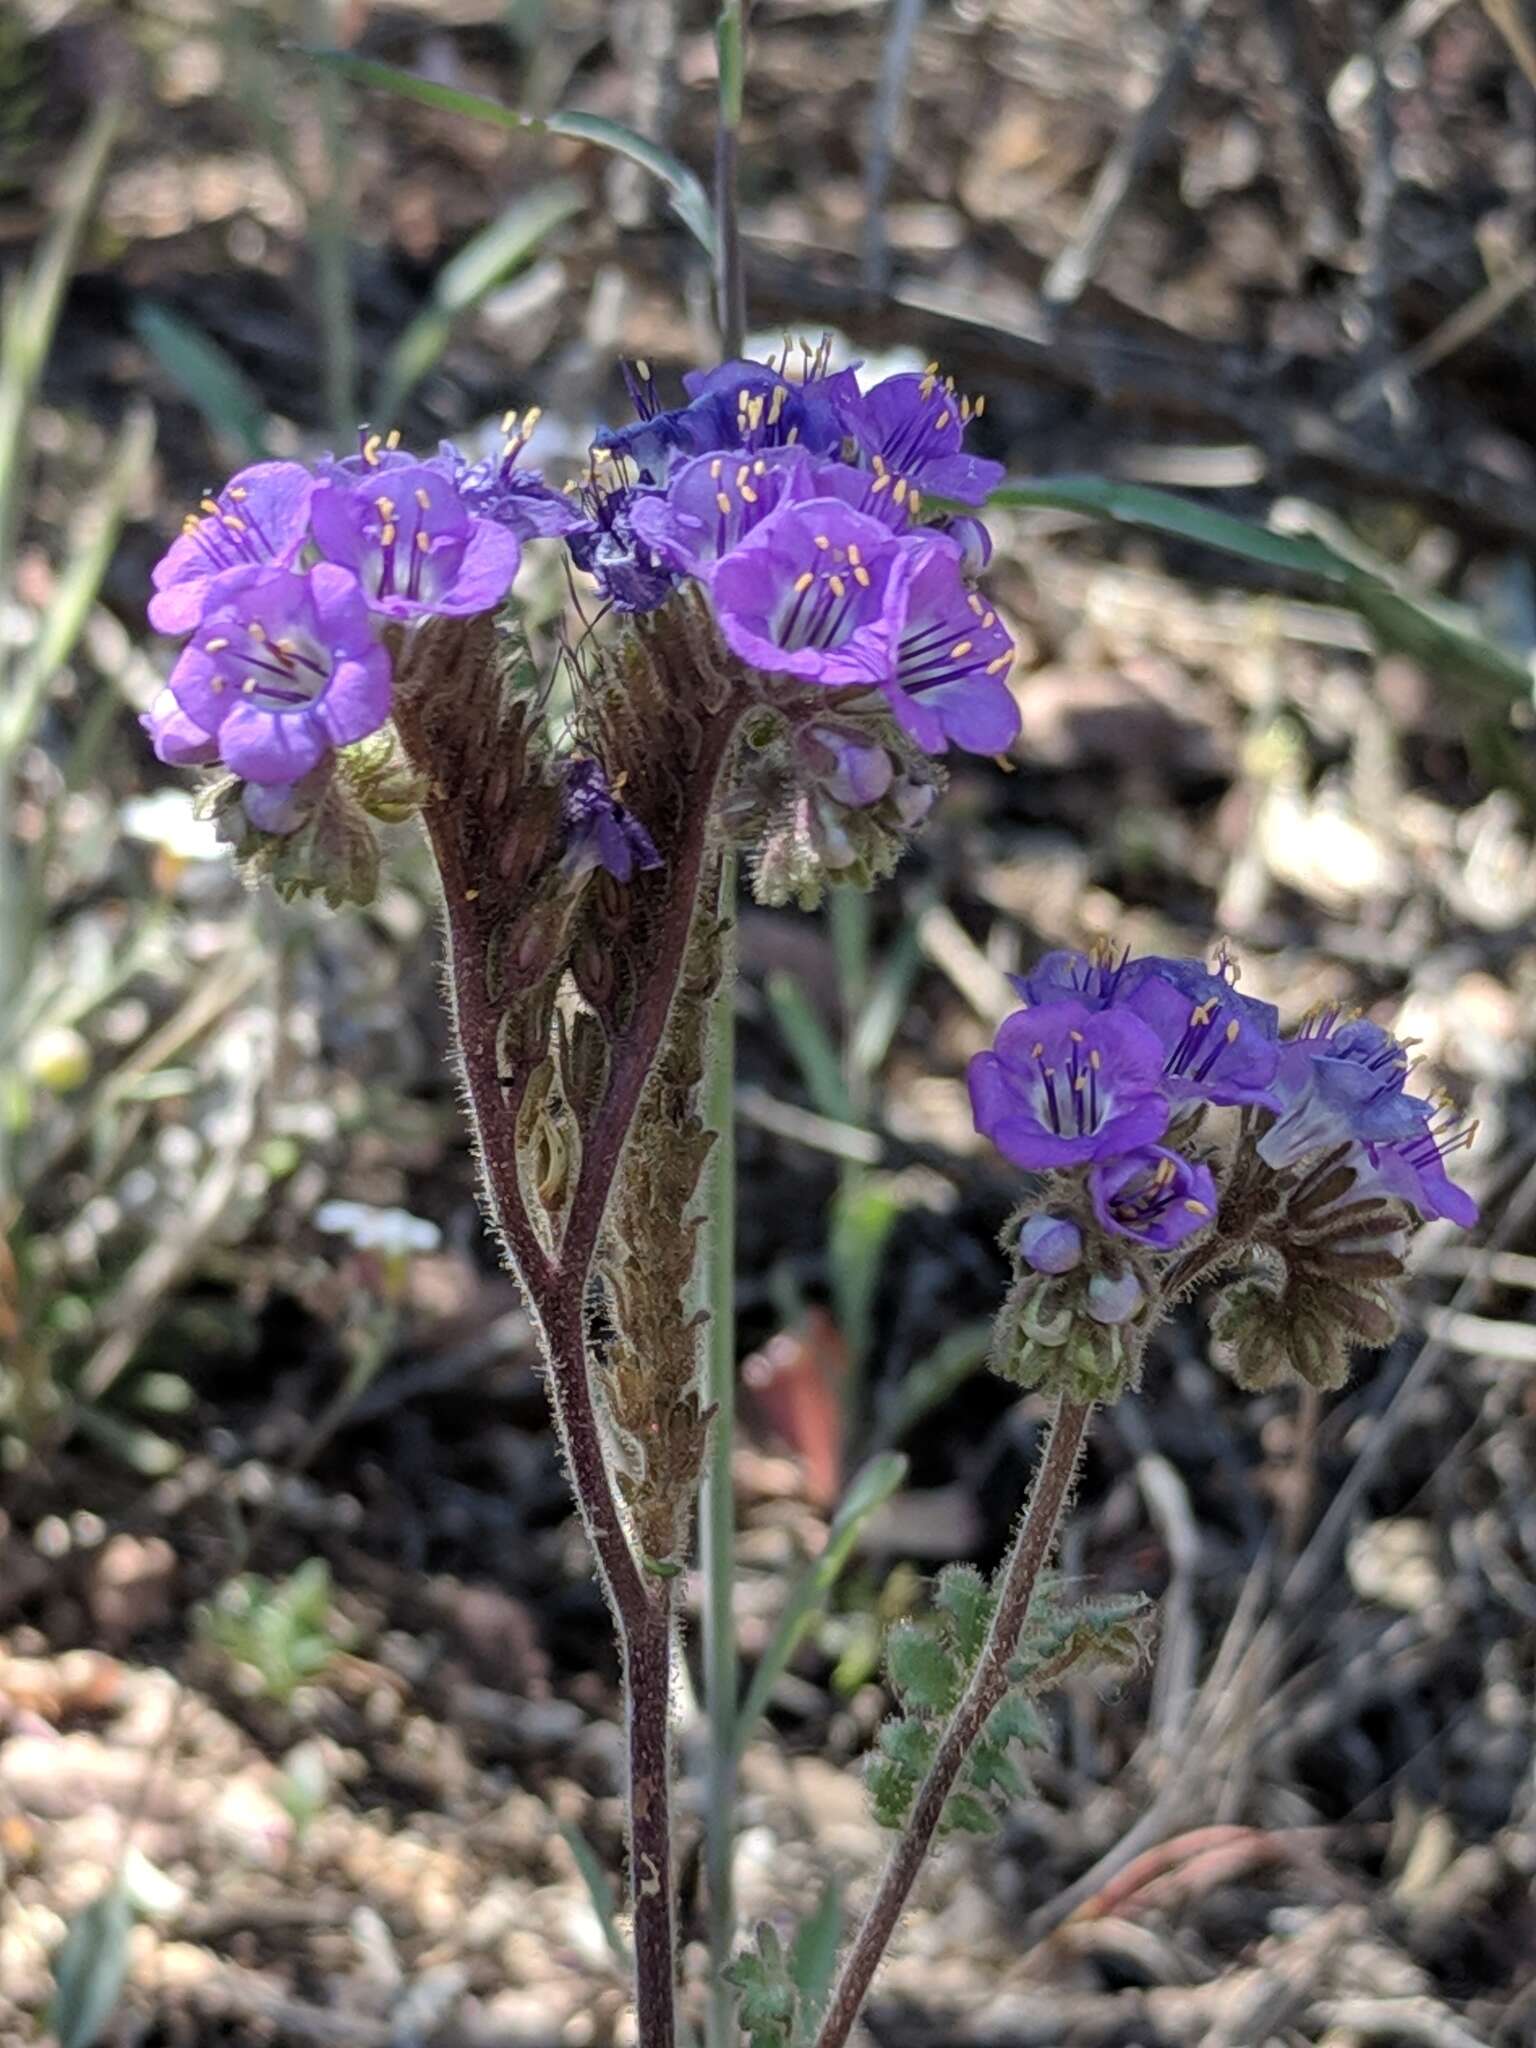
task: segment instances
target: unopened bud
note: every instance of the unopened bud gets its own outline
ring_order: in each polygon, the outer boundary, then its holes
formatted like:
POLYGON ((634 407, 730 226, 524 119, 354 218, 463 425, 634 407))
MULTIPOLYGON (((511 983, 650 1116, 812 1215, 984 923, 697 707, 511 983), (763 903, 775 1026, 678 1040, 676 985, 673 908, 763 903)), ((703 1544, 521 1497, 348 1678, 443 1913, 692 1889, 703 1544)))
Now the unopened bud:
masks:
POLYGON ((1114 1278, 1102 1272, 1093 1274, 1086 1291, 1086 1308, 1088 1316, 1097 1323, 1112 1327, 1124 1324, 1136 1314, 1145 1299, 1142 1283, 1133 1271, 1128 1268, 1114 1278))
POLYGON ((1082 1259, 1083 1243, 1081 1230, 1070 1218, 1040 1212, 1027 1219, 1019 1233, 1018 1250, 1023 1262, 1038 1273, 1057 1275, 1071 1271, 1082 1259))

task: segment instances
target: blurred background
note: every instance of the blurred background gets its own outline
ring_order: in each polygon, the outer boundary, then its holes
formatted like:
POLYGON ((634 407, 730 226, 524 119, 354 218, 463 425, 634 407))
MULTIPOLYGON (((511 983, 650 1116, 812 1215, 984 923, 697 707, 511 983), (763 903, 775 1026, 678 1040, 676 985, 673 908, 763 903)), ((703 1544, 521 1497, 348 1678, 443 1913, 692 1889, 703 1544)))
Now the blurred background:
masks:
MULTIPOLYGON (((957 760, 948 797, 892 884, 819 915, 747 912, 741 990, 742 1638, 761 1648, 853 1473, 880 1450, 908 1453, 906 1482, 869 1516, 780 1683, 745 1767, 742 1910, 835 1917, 881 1856, 856 1771, 883 1714, 878 1637, 948 1558, 997 1559, 1019 1506, 1044 1411, 980 1372, 1012 1182, 970 1130, 961 1074, 1012 1000, 1004 975, 1043 948, 1093 939, 1199 954, 1224 935, 1289 1022, 1323 1000, 1398 1019, 1437 1081, 1484 1120, 1465 1172, 1485 1206, 1484 1248, 1426 1230, 1404 1337, 1338 1396, 1240 1396, 1212 1370, 1194 1320, 1159 1343, 1142 1390, 1101 1421, 1066 1543, 1065 1570, 1161 1601, 1159 1647, 1143 1679, 1064 1697, 1034 1787, 997 1841, 955 1847, 929 1873, 868 2019, 879 2043, 1024 2048, 1533 2043, 1536 1652, 1536 940, 1529 684, 1536 629, 1535 21, 1519 0, 932 0, 760 0, 752 12, 741 183, 753 332, 835 333, 842 360, 942 367, 989 402, 975 442, 1019 477, 1105 477, 1113 524, 1064 505, 1003 513, 992 587, 1017 631, 1023 734, 1010 764, 957 760), (1332 570, 1299 574, 1299 551, 1211 547, 1213 511, 1328 543, 1332 570)), ((690 0, 439 0, 432 5, 10 0, 0 30, 0 1753, 0 2040, 85 2043, 587 2048, 631 2038, 605 1871, 619 1868, 622 1747, 608 1626, 547 1428, 527 1322, 483 1232, 446 1054, 429 865, 401 831, 373 908, 343 915, 243 891, 181 776, 155 765, 135 723, 169 664, 143 617, 150 566, 203 491, 249 458, 348 446, 361 419, 425 446, 542 404, 534 453, 559 478, 624 404, 617 357, 646 356, 666 385, 715 350, 706 262, 650 173, 588 142, 469 119, 321 73, 299 46, 330 43, 531 114, 578 109, 638 128, 707 180, 716 92, 711 10, 690 0)), ((569 597, 552 565, 525 578, 531 616, 552 631, 569 597)), ((685 1822, 684 1904, 697 1935, 697 1823, 685 1822)))

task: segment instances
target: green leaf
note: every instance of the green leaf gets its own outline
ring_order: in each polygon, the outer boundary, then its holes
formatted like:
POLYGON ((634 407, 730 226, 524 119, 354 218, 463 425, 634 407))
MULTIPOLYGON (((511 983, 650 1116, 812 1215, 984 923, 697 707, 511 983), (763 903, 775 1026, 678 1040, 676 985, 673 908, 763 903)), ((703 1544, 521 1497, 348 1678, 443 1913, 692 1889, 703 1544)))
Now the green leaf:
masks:
POLYGON ((865 1782, 874 1818, 878 1826, 897 1831, 904 1826, 916 1787, 916 1782, 911 1773, 889 1757, 877 1756, 870 1760, 866 1771, 865 1782))
POLYGON ((909 1463, 902 1454, 884 1453, 870 1460, 857 1472, 834 1518, 823 1550, 795 1584, 771 1639, 758 1664, 735 1721, 734 1740, 739 1757, 766 1709, 773 1691, 812 1622, 823 1609, 856 1544, 865 1522, 904 1483, 909 1463))
POLYGON ((197 409, 217 442, 234 442, 248 460, 261 459, 267 452, 267 412, 258 392, 221 346, 171 309, 151 299, 139 299, 133 306, 130 320, 136 334, 166 374, 197 409))
POLYGON ((379 381, 374 417, 393 421, 414 387, 437 363, 449 343, 456 325, 483 302, 490 292, 527 264, 550 233, 581 209, 585 197, 580 187, 570 180, 556 180, 524 194, 475 235, 438 272, 428 304, 407 327, 387 357, 379 381))
POLYGON ((978 1835, 990 1835, 997 1831, 998 1819, 992 1808, 981 1798, 969 1792, 957 1791, 951 1795, 945 1806, 942 1823, 945 1828, 978 1835))
POLYGON ((923 1777, 931 1764, 938 1745, 939 1735, 936 1726, 914 1717, 898 1717, 887 1720, 879 1731, 877 1739, 880 1751, 915 1779, 923 1777))
POLYGON ((955 1659, 929 1626, 907 1622, 893 1627, 887 1639, 886 1662, 893 1687, 906 1706, 927 1713, 947 1713, 961 1694, 962 1676, 955 1659))
POLYGON ((591 113, 558 111, 542 117, 526 114, 485 97, 450 87, 398 68, 330 49, 306 48, 300 53, 317 63, 339 71, 354 82, 467 118, 485 121, 513 131, 543 132, 593 143, 641 165, 665 186, 674 212, 712 259, 715 241, 714 216, 707 196, 697 177, 682 162, 624 125, 591 113))
POLYGON ((873 1344, 874 1306, 888 1242, 904 1210, 892 1177, 856 1173, 845 1177, 832 1201, 827 1254, 836 1321, 848 1347, 851 1374, 857 1384, 873 1344))
POLYGON ((986 1640, 996 1603, 991 1587, 979 1571, 968 1565, 955 1565, 946 1568, 940 1575, 935 1592, 935 1604, 948 1617, 956 1646, 967 1667, 974 1667, 986 1640))
POLYGON ((609 1876, 583 1832, 572 1823, 558 1822, 560 1833, 571 1853, 610 1952, 619 1968, 627 1973, 632 1967, 632 1959, 619 1926, 615 1892, 609 1876))
POLYGON ((740 1951, 721 1974, 738 1992, 738 2019, 753 2048, 792 2048, 798 1996, 781 1940, 769 1922, 762 1922, 756 1930, 754 1946, 740 1951))
POLYGON ((797 977, 781 970, 768 974, 764 989, 776 1025, 801 1074, 816 1113, 835 1121, 853 1123, 856 1115, 844 1081, 839 1054, 826 1027, 797 977))
POLYGON ((808 2040, 821 2014, 831 1987, 837 1961, 842 1918, 842 1888, 836 1877, 830 1877, 815 1908, 798 1925, 790 1953, 789 1972, 798 1991, 797 2034, 801 2041, 808 2040))
POLYGON ((878 1440, 891 1445, 903 1441, 922 1421, 986 1365, 992 1339, 992 1323, 978 1321, 959 1326, 946 1337, 935 1350, 912 1366, 899 1382, 879 1426, 878 1440))
POLYGON ((1406 653, 1443 674, 1449 672, 1498 703, 1523 702, 1531 692, 1531 672, 1521 660, 1469 628, 1456 608, 1422 599, 1395 586, 1386 568, 1367 567, 1315 536, 1281 534, 1167 492, 1099 477, 1066 476, 1009 483, 993 493, 988 503, 1012 507, 1046 507, 1076 511, 1192 541, 1250 561, 1318 581, 1365 620, 1383 646, 1406 653))
POLYGON ((984 1733, 974 1745, 966 1761, 966 1777, 975 1789, 986 1794, 998 1794, 1010 1799, 1020 1797, 1025 1788, 1022 1776, 1007 1754, 1005 1744, 995 1741, 984 1733))
POLYGON ((47 2021, 61 2048, 91 2048, 116 2010, 127 1974, 129 1937, 134 1921, 134 1911, 125 1887, 117 1881, 74 1918, 53 1956, 52 1967, 55 1989, 47 2021))
POLYGON ((1012 1741, 1030 1749, 1045 1749, 1049 1743, 1049 1732, 1042 1716, 1027 1695, 1021 1692, 1009 1692, 989 1717, 985 1733, 989 1739, 1005 1742, 1012 1741))

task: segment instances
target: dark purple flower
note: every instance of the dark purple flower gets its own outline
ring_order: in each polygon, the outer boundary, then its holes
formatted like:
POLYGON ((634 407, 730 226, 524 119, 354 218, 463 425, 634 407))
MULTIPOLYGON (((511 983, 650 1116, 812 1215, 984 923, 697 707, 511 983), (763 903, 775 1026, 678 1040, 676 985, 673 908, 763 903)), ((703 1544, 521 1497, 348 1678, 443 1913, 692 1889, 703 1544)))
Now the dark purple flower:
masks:
POLYGON ((215 608, 201 621, 170 677, 169 688, 185 718, 215 740, 218 757, 237 775, 257 784, 291 784, 310 772, 330 750, 362 739, 386 723, 391 707, 390 658, 375 636, 373 619, 355 577, 336 565, 321 564, 306 572, 255 568, 232 573, 220 584, 215 608))
POLYGON ((905 619, 898 647, 895 690, 889 693, 893 714, 912 738, 929 753, 943 753, 950 744, 981 754, 1001 754, 1012 744, 1020 729, 1020 713, 1005 680, 1013 661, 1013 641, 994 610, 961 577, 958 549, 943 537, 913 535, 906 544, 914 556, 905 619))
POLYGON ((562 793, 562 808, 566 834, 566 848, 562 864, 565 874, 576 878, 600 866, 621 883, 629 882, 634 872, 653 870, 665 864, 646 829, 616 796, 599 761, 581 757, 568 762, 562 793))
POLYGON ((1156 1141, 1166 1128, 1169 1111, 1163 1088, 1161 1046, 1147 1024, 1117 1011, 1092 1012, 1078 1002, 1060 1002, 1016 1013, 1002 1023, 993 1051, 979 1054, 970 1062, 968 1078, 975 1124, 1015 1165, 1040 1171, 1111 1158, 1156 1141))
POLYGON ((315 494, 310 512, 315 540, 325 558, 352 572, 372 608, 393 619, 407 621, 430 615, 467 616, 492 611, 511 587, 521 558, 518 540, 506 527, 473 513, 441 470, 426 463, 410 462, 348 478, 335 467, 315 494))
POLYGON ((1081 1261, 1083 1250, 1082 1230, 1071 1218, 1043 1212, 1028 1217, 1019 1232, 1018 1247, 1020 1257, 1033 1271, 1050 1275, 1060 1275, 1075 1268, 1081 1261))
POLYGON ((584 518, 566 534, 566 545, 575 564, 593 577, 605 599, 623 613, 646 613, 664 604, 678 584, 678 573, 636 526, 638 509, 654 495, 643 487, 604 480, 596 465, 579 492, 584 518))
POLYGON ((1444 1157, 1470 1144, 1473 1133, 1455 1111, 1405 1090, 1412 1065, 1403 1043, 1370 1020, 1325 1011, 1283 1045, 1274 1090, 1280 1114, 1258 1140, 1258 1154, 1276 1171, 1347 1143, 1352 1148, 1345 1161, 1356 1170, 1356 1192, 1380 1191, 1406 1203, 1426 1219, 1447 1218, 1467 1228, 1478 1219, 1477 1204, 1445 1174, 1444 1157))
POLYGON ((1111 1159, 1098 1161, 1089 1171, 1088 1182, 1096 1216, 1104 1229, 1156 1250, 1168 1250, 1210 1224, 1216 1212, 1217 1192, 1210 1169, 1159 1146, 1143 1146, 1111 1159))
POLYGON ((871 686, 892 692, 912 564, 910 552, 884 526, 833 498, 784 503, 714 566, 709 582, 716 616, 725 640, 740 657, 758 670, 832 688, 871 686))
POLYGON ((158 633, 177 635, 193 631, 207 606, 215 579, 227 572, 257 565, 288 566, 296 559, 306 540, 315 481, 304 467, 293 462, 263 462, 236 473, 216 499, 204 498, 200 515, 189 515, 181 534, 151 572, 155 593, 148 606, 149 621, 158 633))
POLYGON ((897 772, 887 748, 854 734, 821 724, 800 729, 795 740, 796 755, 808 778, 820 786, 833 801, 847 808, 864 808, 879 801, 891 788, 897 772))
POLYGON ((1278 1013, 1273 1006, 1237 992, 1231 963, 1224 959, 1214 973, 1198 961, 1160 956, 1129 957, 1101 946, 1092 953, 1055 952, 1044 956, 1028 976, 1014 978, 1014 986, 1027 1002, 1048 1002, 1071 996, 1094 1009, 1113 1008, 1140 1017, 1156 1032, 1165 1051, 1165 1079, 1173 1101, 1275 1108, 1279 1100, 1273 1091, 1279 1058, 1278 1013))
POLYGON ((581 515, 569 496, 546 483, 538 471, 520 467, 520 459, 541 414, 535 406, 520 421, 510 412, 502 419, 502 443, 496 452, 476 459, 464 454, 452 441, 441 441, 435 466, 443 468, 470 513, 507 528, 521 540, 563 535, 580 523, 581 515))
MULTIPOLYGON (((640 479, 653 485, 666 481, 676 466, 700 455, 722 450, 758 454, 775 447, 796 446, 816 454, 840 452, 845 437, 844 410, 858 399, 857 378, 851 370, 828 375, 815 372, 796 380, 773 365, 735 359, 708 371, 691 373, 683 380, 691 402, 683 408, 645 412, 634 425, 601 433, 594 445, 633 464, 640 479)), ((649 403, 655 387, 647 383, 637 393, 637 404, 649 403)))
POLYGON ((1003 465, 964 453, 962 446, 965 429, 982 407, 956 395, 952 383, 940 380, 934 365, 926 373, 891 376, 865 392, 841 400, 843 425, 870 466, 892 475, 911 490, 977 505, 1003 480, 1003 465))

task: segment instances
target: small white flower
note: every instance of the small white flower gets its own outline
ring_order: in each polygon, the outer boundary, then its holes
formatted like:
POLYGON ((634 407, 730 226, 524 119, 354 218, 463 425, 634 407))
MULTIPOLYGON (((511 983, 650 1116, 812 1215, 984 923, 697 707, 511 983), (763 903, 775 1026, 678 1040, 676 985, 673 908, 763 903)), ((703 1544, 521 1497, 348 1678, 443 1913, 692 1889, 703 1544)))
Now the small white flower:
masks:
POLYGON ((320 1231, 346 1237, 356 1249, 397 1257, 436 1251, 441 1241, 440 1229, 433 1223, 398 1207, 382 1209, 354 1201, 337 1199, 324 1202, 315 1213, 315 1222, 320 1231))

